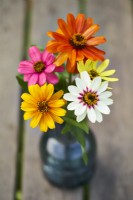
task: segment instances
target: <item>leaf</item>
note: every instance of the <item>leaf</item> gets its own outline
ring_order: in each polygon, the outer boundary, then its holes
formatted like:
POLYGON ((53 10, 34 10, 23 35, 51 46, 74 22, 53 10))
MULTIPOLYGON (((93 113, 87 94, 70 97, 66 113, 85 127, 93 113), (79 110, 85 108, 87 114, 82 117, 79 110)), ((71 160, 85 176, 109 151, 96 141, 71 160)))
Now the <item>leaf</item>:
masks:
POLYGON ((19 74, 16 76, 16 78, 19 84, 24 90, 26 93, 28 90, 28 86, 27 82, 24 82, 23 77, 23 75, 19 74))
POLYGON ((81 129, 86 133, 88 134, 89 132, 89 126, 87 121, 85 120, 84 120, 81 122, 77 122, 76 120, 65 116, 65 117, 62 118, 68 123, 80 128, 81 129))

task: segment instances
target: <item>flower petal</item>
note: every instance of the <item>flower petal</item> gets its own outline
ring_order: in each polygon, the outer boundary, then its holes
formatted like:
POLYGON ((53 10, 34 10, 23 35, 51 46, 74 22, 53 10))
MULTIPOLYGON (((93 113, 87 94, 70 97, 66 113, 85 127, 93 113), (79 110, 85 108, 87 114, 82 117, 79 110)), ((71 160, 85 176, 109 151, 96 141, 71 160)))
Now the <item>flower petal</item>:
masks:
POLYGON ((42 113, 38 112, 36 114, 32 119, 30 123, 30 127, 33 128, 35 128, 39 123, 42 116, 42 113))
POLYGON ((63 93, 64 93, 63 90, 61 90, 57 92, 53 94, 53 95, 50 100, 52 100, 50 101, 56 100, 62 97, 63 93))
POLYGON ((89 74, 85 71, 83 72, 81 72, 80 75, 85 87, 84 88, 88 87, 89 89, 91 82, 89 74))
POLYGON ((66 53, 60 53, 56 58, 55 62, 53 63, 57 66, 60 66, 61 65, 67 60, 68 56, 68 54, 66 53))
POLYGON ((97 71, 99 73, 103 72, 108 66, 110 61, 108 60, 110 59, 107 59, 104 61, 98 66, 97 71))
POLYGON ((41 53, 39 49, 35 46, 31 46, 33 47, 30 47, 28 52, 31 59, 34 63, 39 62, 37 61, 41 61, 41 53))
POLYGON ((99 94, 106 90, 108 86, 108 82, 106 81, 104 81, 98 89, 97 93, 99 94))
POLYGON ((58 79, 57 75, 50 73, 46 75, 46 79, 48 83, 54 84, 54 85, 58 83, 58 79))
POLYGON ((106 99, 112 96, 112 92, 108 91, 106 91, 104 92, 99 95, 99 99, 106 99))
POLYGON ((76 117, 76 121, 79 122, 83 121, 86 116, 86 112, 85 112, 81 115, 79 115, 76 117))
POLYGON ((41 87, 46 81, 46 76, 44 72, 43 72, 39 74, 39 78, 38 82, 41 87))
POLYGON ((54 90, 54 86, 52 84, 48 84, 45 90, 45 94, 46 100, 47 101, 52 97, 54 90))
POLYGON ((46 116, 47 120, 47 124, 50 129, 54 129, 55 128, 55 124, 53 119, 49 113, 47 111, 46 116))
POLYGON ((100 124, 103 120, 103 118, 101 113, 96 109, 95 110, 96 115, 96 119, 100 124))
POLYGON ((77 115, 75 116, 81 115, 85 112, 86 114, 86 107, 87 109, 86 105, 84 105, 81 103, 79 103, 79 104, 75 110, 74 114, 77 115))
MULTIPOLYGON (((86 87, 80 78, 76 78, 75 81, 77 86, 81 93, 86 87)), ((83 73, 83 72, 82 71, 82 73, 83 73)))
POLYGON ((67 94, 64 94, 63 98, 68 101, 73 101, 77 100, 77 97, 69 93, 65 93, 67 94))
POLYGON ((100 28, 100 26, 96 24, 93 25, 86 30, 83 34, 83 36, 87 39, 91 37, 89 36, 91 36, 97 32, 100 28))
POLYGON ((95 105, 95 106, 99 112, 103 113, 104 114, 109 114, 110 112, 110 110, 108 106, 101 102, 98 102, 98 105, 95 105))
POLYGON ((102 101, 105 105, 112 105, 113 104, 113 100, 109 98, 107 99, 104 100, 103 98, 102 101))
POLYGON ((70 86, 68 86, 68 88, 69 92, 73 95, 77 95, 75 96, 79 95, 80 91, 76 86, 72 85, 70 86))
POLYGON ((45 70, 43 70, 47 73, 50 73, 54 71, 55 67, 55 66, 56 65, 52 64, 48 66, 47 66, 45 70))
POLYGON ((94 91, 98 91, 96 90, 100 87, 101 83, 101 77, 97 77, 95 78, 94 78, 91 84, 91 87, 90 88, 94 91))
POLYGON ((97 36, 97 37, 92 38, 87 41, 87 45, 88 45, 92 46, 101 44, 106 42, 106 41, 105 37, 101 36, 97 36))
POLYGON ((58 116, 53 114, 54 113, 50 113, 51 116, 56 123, 62 124, 64 121, 61 117, 58 116))
POLYGON ((41 119, 40 120, 39 124, 40 128, 40 131, 45 132, 47 132, 48 128, 47 123, 47 119, 45 114, 43 114, 41 119))
POLYGON ((34 68, 33 67, 33 63, 32 63, 29 61, 21 61, 19 64, 18 72, 22 74, 30 74, 35 72, 34 68))
POLYGON ((69 104, 67 107, 68 110, 74 110, 78 107, 79 103, 77 100, 77 102, 75 101, 70 103, 69 104))
POLYGON ((115 72, 115 70, 108 70, 103 72, 99 75, 102 76, 110 76, 114 74, 115 72))
POLYGON ((51 113, 58 116, 65 116, 66 112, 66 110, 62 108, 52 108, 51 110, 50 108, 50 113, 51 113))
POLYGON ((37 73, 33 73, 35 74, 32 74, 28 82, 29 87, 31 85, 35 85, 38 81, 39 75, 37 73))
POLYGON ((91 107, 92 108, 88 108, 87 111, 87 115, 89 119, 92 123, 95 123, 96 121, 96 114, 95 110, 91 107))

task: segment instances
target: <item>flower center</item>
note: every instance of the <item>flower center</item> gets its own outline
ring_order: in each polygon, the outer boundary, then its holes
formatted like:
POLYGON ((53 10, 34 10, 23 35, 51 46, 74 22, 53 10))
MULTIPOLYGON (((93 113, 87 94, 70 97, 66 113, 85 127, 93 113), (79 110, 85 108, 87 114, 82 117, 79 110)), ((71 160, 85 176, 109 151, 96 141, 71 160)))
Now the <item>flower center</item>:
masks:
POLYGON ((92 81, 95 77, 99 76, 99 75, 96 70, 93 69, 88 72, 90 76, 90 77, 92 81))
POLYGON ((74 34, 70 40, 70 44, 76 49, 83 49, 86 45, 86 39, 84 38, 85 37, 80 34, 74 34))
POLYGON ((98 95, 94 92, 88 92, 84 94, 82 99, 87 105, 88 103, 88 107, 89 105, 90 107, 96 105, 99 99, 98 100, 98 95))
POLYGON ((40 113, 48 112, 49 108, 46 101, 40 101, 42 102, 38 102, 38 111, 42 112, 40 113))
POLYGON ((43 71, 45 67, 44 63, 42 61, 38 61, 38 62, 34 64, 34 67, 35 71, 39 73, 43 71))

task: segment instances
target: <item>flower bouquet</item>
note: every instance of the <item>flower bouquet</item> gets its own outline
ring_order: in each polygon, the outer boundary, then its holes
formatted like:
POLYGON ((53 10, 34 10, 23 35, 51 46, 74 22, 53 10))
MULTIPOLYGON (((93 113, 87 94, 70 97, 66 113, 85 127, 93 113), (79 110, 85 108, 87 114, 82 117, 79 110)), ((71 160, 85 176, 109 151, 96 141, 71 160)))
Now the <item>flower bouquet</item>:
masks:
POLYGON ((67 14, 67 22, 62 19, 58 19, 58 29, 54 32, 50 31, 47 33, 51 40, 47 43, 45 48, 35 46, 31 46, 28 51, 29 60, 24 60, 19 63, 17 79, 19 83, 23 88, 25 92, 21 97, 23 101, 21 104, 21 108, 24 112, 24 120, 28 120, 31 119, 30 126, 32 128, 39 126, 41 132, 48 132, 49 129, 55 129, 58 124, 64 124, 62 131, 62 134, 72 133, 81 146, 84 161, 87 163, 85 135, 89 133, 89 121, 93 123, 98 122, 102 122, 103 118, 102 114, 109 114, 110 110, 109 106, 114 102, 110 97, 112 96, 111 88, 108 87, 108 82, 117 81, 117 79, 109 77, 115 73, 115 69, 105 71, 109 64, 109 60, 104 58, 105 52, 97 47, 99 45, 106 42, 105 36, 94 36, 97 31, 99 30, 100 26, 94 23, 92 18, 85 18, 85 14, 78 14, 75 18, 73 14, 67 14))

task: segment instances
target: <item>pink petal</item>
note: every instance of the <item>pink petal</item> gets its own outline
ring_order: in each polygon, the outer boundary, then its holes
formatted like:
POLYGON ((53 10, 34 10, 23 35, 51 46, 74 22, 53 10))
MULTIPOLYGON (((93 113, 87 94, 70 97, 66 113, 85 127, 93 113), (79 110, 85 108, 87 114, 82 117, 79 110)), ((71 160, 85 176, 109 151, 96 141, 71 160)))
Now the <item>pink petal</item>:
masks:
POLYGON ((39 62, 37 61, 41 61, 41 53, 39 49, 35 46, 31 46, 33 47, 30 47, 28 52, 29 56, 34 63, 39 62))
POLYGON ((35 71, 33 67, 33 64, 29 61, 21 61, 19 64, 18 72, 22 74, 25 74, 34 73, 35 71))
POLYGON ((45 70, 43 70, 47 73, 50 73, 54 71, 55 67, 55 65, 53 64, 48 66, 47 66, 45 70))
POLYGON ((39 81, 38 81, 40 86, 42 86, 46 81, 46 77, 45 72, 44 74, 43 72, 39 74, 39 81))
POLYGON ((29 85, 33 85, 37 83, 38 81, 38 75, 39 74, 35 73, 30 77, 28 84, 29 85))
POLYGON ((55 72, 63 72, 64 71, 64 67, 62 66, 58 67, 55 67, 54 73, 55 72))
POLYGON ((58 83, 58 77, 54 74, 50 73, 52 74, 47 74, 46 78, 48 83, 50 83, 54 84, 58 83))
POLYGON ((53 64, 53 63, 55 59, 54 55, 50 53, 45 50, 42 55, 42 61, 46 64, 44 65, 48 65, 53 64))
POLYGON ((25 83, 27 81, 29 81, 29 80, 32 75, 33 74, 26 74, 24 75, 24 79, 25 83))

